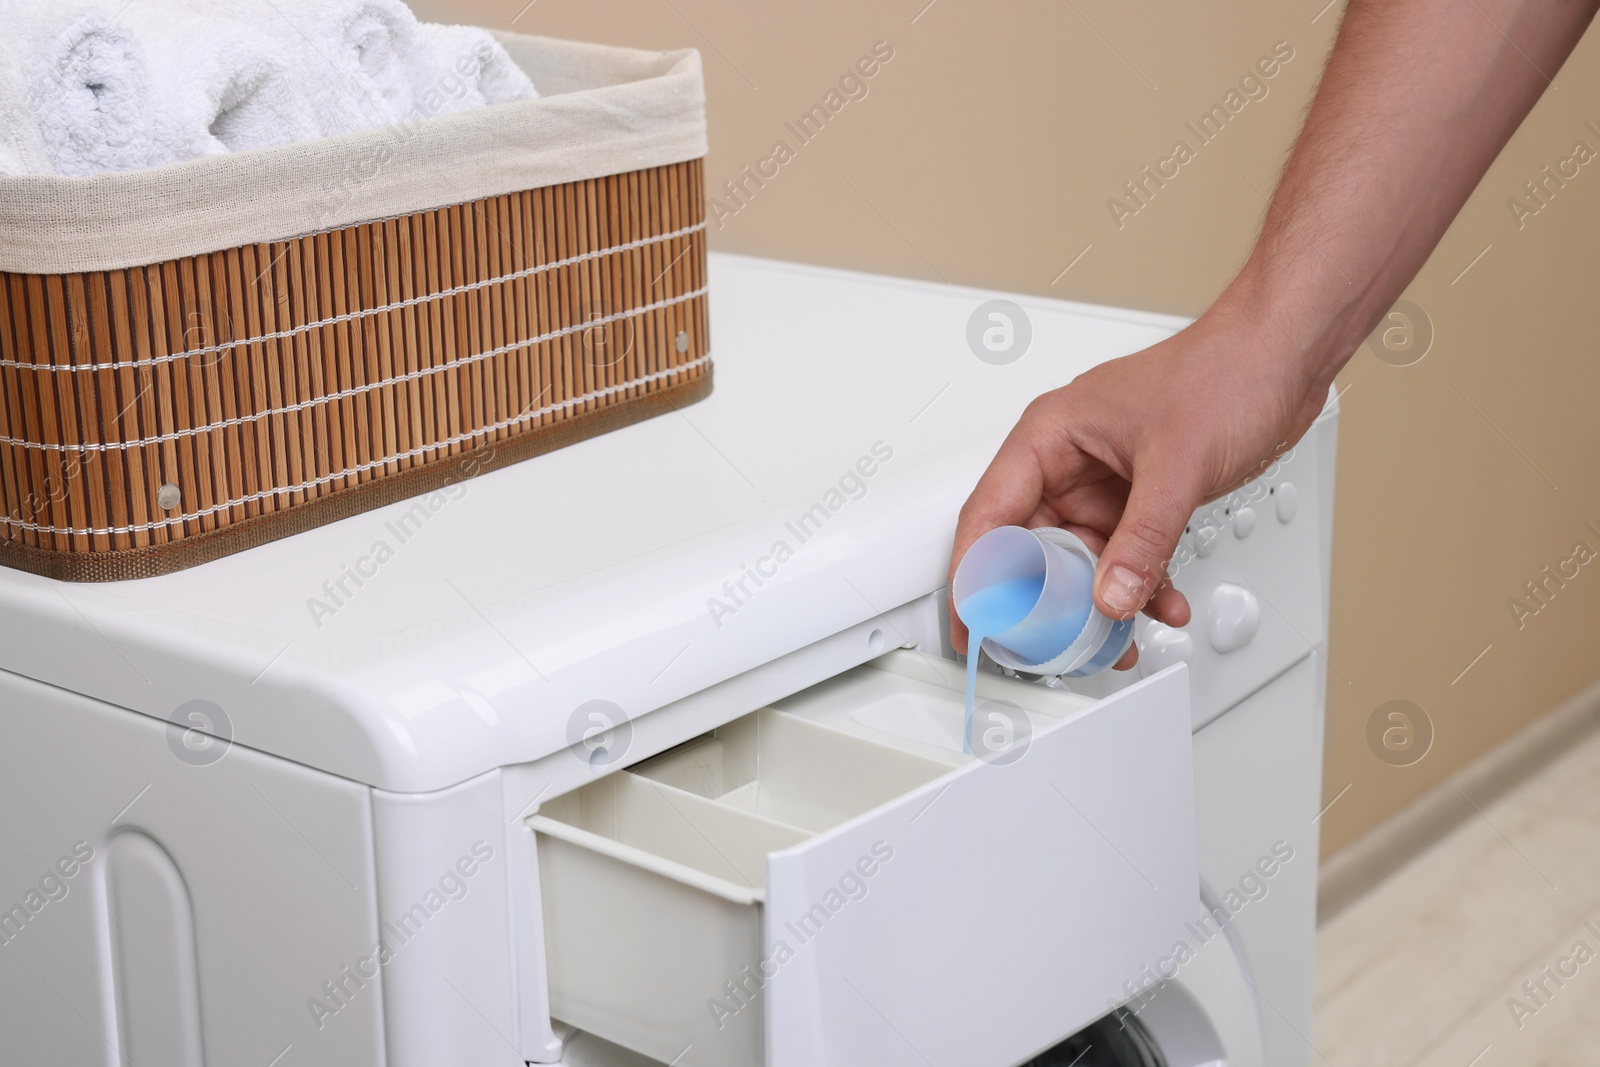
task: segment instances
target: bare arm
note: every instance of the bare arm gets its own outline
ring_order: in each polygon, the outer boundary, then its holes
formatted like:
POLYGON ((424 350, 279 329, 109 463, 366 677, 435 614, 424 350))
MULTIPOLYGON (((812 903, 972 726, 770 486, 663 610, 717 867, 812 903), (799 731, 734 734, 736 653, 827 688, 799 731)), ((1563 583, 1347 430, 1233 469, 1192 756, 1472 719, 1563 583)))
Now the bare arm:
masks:
POLYGON ((1210 314, 1256 327, 1322 391, 1424 263, 1489 166, 1546 89, 1600 6, 1591 0, 1352 0, 1317 94, 1266 217, 1256 249, 1210 314))
MULTIPOLYGON (((1165 581, 1166 567, 1193 509, 1244 484, 1316 419, 1332 379, 1422 265, 1500 150, 1545 90, 1593 17, 1600 0, 1352 0, 1298 142, 1268 208, 1259 240, 1241 272, 1197 323, 1163 344, 1097 368, 1031 404, 961 511, 951 570, 975 538, 998 525, 1065 525, 1106 544, 1096 579, 1096 600, 1107 615, 1126 618, 1141 609, 1176 626, 1188 623, 1189 606, 1165 581)), ((965 646, 965 628, 952 618, 956 647, 965 646)))

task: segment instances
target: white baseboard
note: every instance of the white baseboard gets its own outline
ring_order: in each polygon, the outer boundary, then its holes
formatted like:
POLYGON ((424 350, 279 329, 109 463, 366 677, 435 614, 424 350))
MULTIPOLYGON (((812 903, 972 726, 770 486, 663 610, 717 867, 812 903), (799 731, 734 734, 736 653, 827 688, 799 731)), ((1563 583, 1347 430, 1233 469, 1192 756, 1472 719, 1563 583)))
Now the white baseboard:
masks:
POLYGON ((1415 801, 1322 864, 1318 884, 1318 922, 1326 922, 1471 816, 1475 809, 1461 797, 1463 792, 1482 808, 1527 779, 1600 727, 1600 681, 1595 682, 1415 801))

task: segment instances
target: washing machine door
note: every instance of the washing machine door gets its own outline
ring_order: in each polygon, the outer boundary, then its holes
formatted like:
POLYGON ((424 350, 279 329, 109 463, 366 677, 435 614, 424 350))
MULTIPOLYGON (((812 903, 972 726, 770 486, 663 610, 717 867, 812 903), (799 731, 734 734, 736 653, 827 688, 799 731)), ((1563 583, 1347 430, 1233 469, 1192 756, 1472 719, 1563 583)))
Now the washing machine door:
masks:
POLYGON ((1028 1062, 1027 1067, 1164 1067, 1166 1061, 1148 1030, 1131 1013, 1118 1009, 1068 1039, 1044 1054, 1028 1062))
POLYGON ((1203 945, 1193 946, 1193 955, 1173 979, 1156 987, 1031 1061, 1025 1067, 1264 1067, 1257 999, 1234 940, 1226 930, 1203 945))

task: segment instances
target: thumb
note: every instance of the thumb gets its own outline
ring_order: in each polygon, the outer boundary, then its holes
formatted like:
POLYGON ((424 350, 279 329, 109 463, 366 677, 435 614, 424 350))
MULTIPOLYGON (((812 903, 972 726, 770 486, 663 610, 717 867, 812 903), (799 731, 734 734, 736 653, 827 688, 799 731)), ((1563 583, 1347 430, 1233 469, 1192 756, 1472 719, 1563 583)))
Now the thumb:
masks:
POLYGON ((1155 479, 1147 475, 1136 475, 1123 513, 1101 557, 1096 576, 1095 599, 1101 611, 1114 619, 1129 619, 1145 606, 1166 578, 1180 538, 1198 503, 1200 494, 1191 494, 1178 478, 1155 479))

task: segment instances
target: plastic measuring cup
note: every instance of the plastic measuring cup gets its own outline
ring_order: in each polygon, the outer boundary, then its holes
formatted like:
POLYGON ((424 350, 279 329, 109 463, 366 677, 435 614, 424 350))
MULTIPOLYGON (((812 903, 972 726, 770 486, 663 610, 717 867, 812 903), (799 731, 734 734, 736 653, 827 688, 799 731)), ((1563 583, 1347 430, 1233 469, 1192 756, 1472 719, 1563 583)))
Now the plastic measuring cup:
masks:
POLYGON ((952 587, 956 611, 972 633, 971 657, 980 646, 995 662, 1010 669, 1035 675, 1083 677, 1109 668, 1125 653, 1133 638, 1133 620, 1113 620, 1096 610, 1093 600, 1093 581, 1098 558, 1077 536, 1054 526, 1032 530, 1012 525, 989 531, 975 542, 959 564, 952 587))

